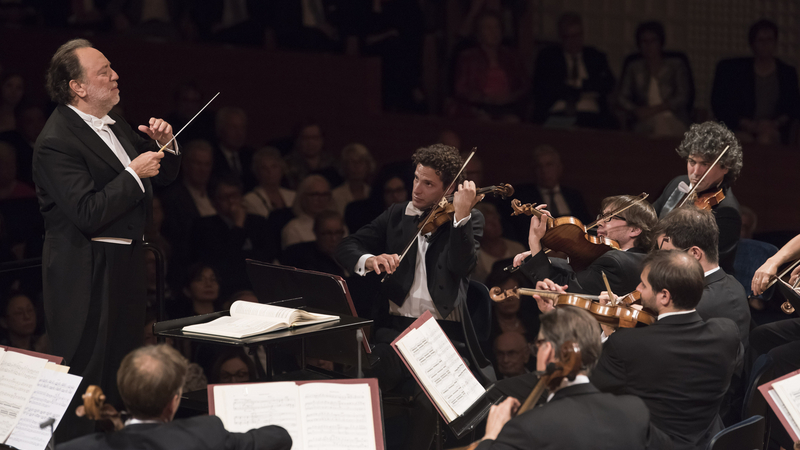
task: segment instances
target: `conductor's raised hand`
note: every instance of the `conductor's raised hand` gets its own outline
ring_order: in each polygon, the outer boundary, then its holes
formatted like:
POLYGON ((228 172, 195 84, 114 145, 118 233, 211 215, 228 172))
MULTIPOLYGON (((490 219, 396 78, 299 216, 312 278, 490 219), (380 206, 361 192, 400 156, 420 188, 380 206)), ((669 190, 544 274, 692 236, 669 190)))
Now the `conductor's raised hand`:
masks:
POLYGON ((157 142, 159 146, 163 146, 173 139, 173 131, 170 124, 162 119, 151 117, 149 121, 148 125, 141 125, 137 128, 149 136, 149 137, 157 142))
POLYGON ((148 178, 156 176, 160 169, 160 161, 164 158, 165 154, 161 152, 145 152, 136 157, 131 163, 129 167, 133 170, 140 179, 148 178))
POLYGON ((400 257, 396 254, 382 254, 370 257, 365 262, 365 269, 368 271, 373 271, 377 274, 381 274, 382 272, 389 273, 394 273, 400 262, 400 257))
POLYGON ((474 182, 467 180, 458 185, 458 190, 454 193, 453 201, 455 221, 457 222, 463 219, 469 215, 471 210, 477 202, 481 200, 483 196, 478 197, 476 193, 476 187, 474 182))

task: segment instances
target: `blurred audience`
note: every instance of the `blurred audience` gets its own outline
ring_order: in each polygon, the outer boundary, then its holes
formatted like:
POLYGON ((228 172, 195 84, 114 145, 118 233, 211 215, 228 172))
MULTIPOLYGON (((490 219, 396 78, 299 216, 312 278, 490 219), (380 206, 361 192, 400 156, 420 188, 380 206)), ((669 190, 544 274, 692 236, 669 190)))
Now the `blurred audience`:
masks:
POLYGON ((621 79, 618 103, 629 116, 625 118, 626 122, 630 121, 630 128, 639 133, 655 136, 674 136, 681 135, 686 131, 689 120, 690 99, 693 91, 690 72, 685 55, 669 55, 664 52, 665 38, 664 27, 659 21, 641 23, 636 29, 636 40, 639 52, 626 60, 621 79))
POLYGON ((370 190, 370 181, 375 171, 376 163, 368 149, 364 145, 357 143, 351 143, 343 148, 339 160, 340 172, 345 181, 338 187, 332 190, 332 196, 338 212, 343 215, 348 204, 352 202, 365 199, 369 196, 370 190))
POLYGON ((325 177, 331 186, 338 186, 343 180, 335 168, 335 160, 331 155, 324 151, 324 140, 321 126, 313 120, 306 120, 299 125, 295 137, 294 147, 286 157, 288 167, 287 174, 290 188, 297 189, 301 181, 311 174, 319 174, 325 177))
POLYGON ((180 41, 183 37, 182 29, 188 26, 188 17, 190 4, 188 0, 110 0, 106 8, 106 14, 112 21, 115 31, 121 34, 127 34, 131 36, 161 41, 180 41))
POLYGON ((336 208, 332 198, 330 186, 327 180, 320 175, 310 175, 301 182, 297 192, 297 197, 293 207, 295 217, 285 225, 281 233, 281 248, 284 249, 291 245, 315 240, 313 229, 316 216, 325 211, 335 210, 336 208))
POLYGON ((343 47, 343 41, 339 28, 340 12, 347 4, 346 0, 308 0, 304 1, 288 0, 271 0, 269 8, 270 24, 274 31, 276 40, 279 47, 288 50, 331 52, 341 51, 343 47))
POLYGON ((247 190, 251 190, 256 184, 254 174, 250 168, 254 151, 251 147, 247 146, 248 120, 247 115, 243 109, 236 107, 224 107, 217 112, 215 128, 217 141, 214 156, 214 175, 220 176, 226 173, 230 173, 236 176, 247 190))
POLYGON ((315 217, 313 230, 316 240, 295 244, 288 247, 282 253, 281 263, 288 266, 332 274, 344 277, 351 275, 337 263, 334 257, 335 249, 347 233, 341 214, 335 211, 323 211, 315 217))
POLYGON ((217 358, 213 364, 208 379, 210 384, 227 383, 239 383, 256 381, 256 368, 253 362, 241 348, 231 348, 222 352, 217 358))
POLYGON ((190 81, 178 84, 175 89, 173 98, 174 102, 174 110, 165 116, 165 120, 172 125, 174 131, 183 129, 180 137, 182 142, 189 142, 196 139, 203 139, 210 142, 214 140, 215 136, 215 116, 213 112, 207 109, 195 118, 190 126, 185 129, 182 128, 197 114, 210 98, 206 99, 203 93, 195 82, 190 81))
POLYGON ((191 2, 192 8, 192 17, 198 28, 200 39, 220 43, 259 47, 264 45, 264 31, 267 19, 269 2, 257 0, 206 0, 198 2, 191 2))
POLYGON ((493 204, 485 202, 481 202, 474 207, 483 214, 485 221, 483 235, 477 257, 477 263, 471 278, 479 281, 484 282, 492 269, 495 262, 503 259, 512 258, 517 254, 525 251, 527 248, 518 242, 507 239, 502 236, 503 232, 500 216, 496 208, 493 204))
POLYGON ((37 314, 32 300, 25 294, 18 292, 12 292, 5 296, 0 304, 0 328, 2 328, 2 333, 0 333, 0 345, 4 345, 26 350, 41 351, 40 336, 36 336, 37 322, 37 314))
POLYGON ((16 108, 21 104, 25 91, 25 85, 23 77, 17 73, 7 73, 0 78, 0 132, 10 131, 16 129, 16 108))
POLYGON ((573 126, 596 128, 615 128, 615 121, 608 108, 607 97, 615 87, 615 80, 604 53, 592 47, 584 45, 584 30, 581 16, 573 12, 566 12, 559 17, 557 27, 561 43, 541 50, 536 58, 532 89, 534 107, 533 116, 534 122, 556 127, 573 126))
POLYGON ((253 156, 252 168, 258 183, 255 188, 244 196, 244 205, 248 213, 257 215, 267 218, 271 212, 277 209, 291 208, 297 193, 281 186, 287 167, 285 162, 281 156, 279 150, 273 147, 264 147, 256 152, 253 156))
POLYGON ((408 200, 412 183, 413 171, 408 163, 402 162, 385 165, 377 174, 370 190, 370 195, 367 199, 353 202, 346 207, 345 214, 345 222, 349 231, 354 232, 370 222, 377 217, 392 204, 404 202, 408 200))
POLYGON ((180 295, 171 304, 167 304, 167 313, 170 318, 174 319, 212 313, 219 310, 220 288, 220 279, 216 270, 211 265, 200 263, 195 263, 188 270, 180 295))
POLYGON ((800 118, 800 93, 796 68, 775 57, 779 32, 777 25, 769 20, 760 20, 751 26, 748 37, 753 57, 727 59, 719 62, 715 72, 711 97, 711 105, 715 116, 734 132, 739 140, 743 142, 773 143, 788 142, 791 124, 800 118))
POLYGON ((15 148, 17 160, 17 179, 26 183, 32 185, 32 168, 33 146, 45 123, 46 119, 44 111, 40 106, 32 103, 22 103, 16 109, 16 128, 11 130, 0 133, 0 141, 6 142, 15 148))
POLYGON ((741 233, 740 235, 741 239, 753 239, 754 232, 757 228, 758 224, 758 216, 752 208, 740 204, 741 224, 741 233))
POLYGON ((495 357, 497 362, 496 371, 498 379, 505 379, 521 375, 529 372, 531 356, 531 352, 525 337, 520 332, 510 331, 497 336, 494 341, 494 349, 495 357))
POLYGON ((0 141, 0 201, 19 199, 33 199, 37 196, 34 190, 30 185, 17 180, 17 162, 16 151, 10 144, 0 141))

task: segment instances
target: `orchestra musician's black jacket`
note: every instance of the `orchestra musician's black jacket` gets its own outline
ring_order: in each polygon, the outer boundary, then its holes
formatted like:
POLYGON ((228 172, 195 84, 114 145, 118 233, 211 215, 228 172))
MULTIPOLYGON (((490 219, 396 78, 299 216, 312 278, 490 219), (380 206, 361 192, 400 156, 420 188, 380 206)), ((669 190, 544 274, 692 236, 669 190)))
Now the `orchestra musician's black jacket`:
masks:
POLYGON ((72 440, 58 446, 57 450, 131 450, 138 449, 161 450, 289 450, 292 446, 292 439, 283 428, 276 426, 266 426, 243 433, 233 433, 226 431, 218 416, 210 415, 178 420, 167 424, 153 423, 133 424, 113 433, 97 433, 72 440))
MULTIPOLYGON (((97 267, 107 255, 99 255, 91 239, 95 237, 123 238, 141 242, 152 204, 152 184, 165 185, 174 180, 178 173, 181 159, 169 153, 161 160, 161 169, 156 177, 142 179, 144 193, 133 176, 127 172, 115 154, 76 112, 64 105, 59 105, 49 118, 35 144, 33 175, 46 230, 42 262, 45 315, 53 353, 64 357, 69 364, 80 350, 79 343, 89 314, 90 297, 97 296, 100 280, 94 280, 97 267)), ((159 150, 156 143, 139 135, 118 115, 112 112, 108 115, 117 122, 110 126, 132 161, 142 152, 159 150)), ((141 319, 145 317, 145 293, 141 291, 141 319)), ((138 263, 144 271, 144 257, 138 263)))
POLYGON ((705 277, 705 288, 701 300, 696 309, 699 315, 705 320, 717 317, 727 317, 736 323, 740 339, 743 345, 747 346, 749 342, 749 332, 751 317, 747 296, 742 285, 733 276, 720 269, 705 277))
MULTIPOLYGON (((727 187, 724 191, 725 198, 717 205, 712 208, 719 230, 719 264, 728 273, 734 273, 733 266, 741 230, 741 215, 738 201, 732 191, 731 187, 727 187)), ((654 208, 660 219, 667 214, 661 212, 672 194, 681 182, 690 183, 687 174, 675 178, 668 184, 661 195, 653 204, 654 208)))
MULTIPOLYGON (((437 229, 431 234, 425 260, 428 286, 433 301, 441 317, 447 317, 459 303, 465 301, 468 285, 468 276, 476 265, 479 240, 483 234, 484 217, 478 210, 472 209, 470 222, 455 228, 451 220, 437 229)), ((407 244, 413 239, 417 232, 417 217, 404 214, 408 202, 393 204, 377 218, 353 234, 345 238, 336 250, 336 258, 345 269, 353 273, 360 257, 365 254, 402 254, 407 244)), ((398 305, 402 305, 412 285, 415 274, 415 264, 417 256, 417 246, 415 241, 395 272, 382 283, 380 294, 381 299, 391 300, 398 305)), ((388 307, 388 302, 381 302, 386 304, 379 307, 388 307)))
POLYGON ((624 295, 635 290, 639 284, 643 261, 646 255, 642 249, 632 248, 626 251, 616 250, 610 250, 598 258, 584 270, 575 272, 565 259, 557 258, 549 258, 541 251, 525 260, 520 268, 523 274, 533 282, 540 281, 547 277, 559 285, 568 285, 567 292, 592 295, 598 295, 606 289, 602 276, 603 271, 607 277, 612 290, 615 294, 624 295))
POLYGON ((665 317, 646 327, 621 329, 612 334, 604 345, 602 354, 590 377, 593 384, 603 392, 635 395, 642 399, 649 409, 652 423, 671 437, 675 450, 704 449, 711 437, 723 428, 718 412, 724 395, 728 388, 741 345, 736 325, 728 318, 715 318, 704 322, 696 311, 665 317))
POLYGON ((589 383, 565 387, 557 391, 549 402, 540 407, 536 407, 512 419, 503 427, 496 440, 483 440, 476 450, 547 449, 603 449, 614 450, 621 449, 632 450, 650 448, 664 449, 664 445, 648 445, 650 427, 649 412, 642 400, 633 396, 616 396, 600 392, 589 383))

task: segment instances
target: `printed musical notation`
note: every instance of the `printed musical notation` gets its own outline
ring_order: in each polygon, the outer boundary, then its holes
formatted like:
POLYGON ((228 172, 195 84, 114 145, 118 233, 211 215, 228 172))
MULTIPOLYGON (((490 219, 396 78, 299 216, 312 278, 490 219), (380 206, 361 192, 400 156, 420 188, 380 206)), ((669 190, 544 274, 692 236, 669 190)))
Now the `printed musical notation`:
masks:
POLYGON ((0 442, 5 442, 20 419, 22 410, 28 402, 34 391, 47 360, 9 351, 4 353, 0 366, 0 442))

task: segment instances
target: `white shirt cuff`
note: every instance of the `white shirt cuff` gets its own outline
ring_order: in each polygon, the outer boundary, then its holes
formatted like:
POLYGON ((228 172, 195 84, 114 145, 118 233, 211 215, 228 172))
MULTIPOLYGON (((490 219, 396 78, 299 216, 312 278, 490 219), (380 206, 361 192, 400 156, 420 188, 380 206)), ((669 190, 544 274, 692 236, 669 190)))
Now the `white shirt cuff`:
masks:
POLYGON ((368 253, 361 256, 358 261, 355 268, 355 273, 359 275, 360 276, 365 276, 367 272, 365 267, 365 263, 368 258, 373 256, 375 255, 371 254, 368 253))
POLYGON ((465 222, 470 220, 471 218, 471 212, 470 214, 459 221, 456 222, 454 216, 454 227, 457 228, 463 225, 465 222))
POLYGON ((143 192, 145 192, 145 189, 141 180, 134 170, 129 167, 128 166, 125 170, 131 174, 134 178, 143 192))
MULTIPOLYGON (((164 151, 167 152, 171 153, 174 155, 180 155, 180 150, 179 152, 178 144, 176 140, 173 140, 171 144, 169 144, 174 146, 174 150, 169 148, 165 148, 164 151)), ((159 141, 156 141, 157 146, 158 145, 159 149, 163 146, 157 142, 159 141)))
POLYGON ((601 331, 601 343, 605 343, 608 339, 610 337, 606 335, 604 331, 601 331))

